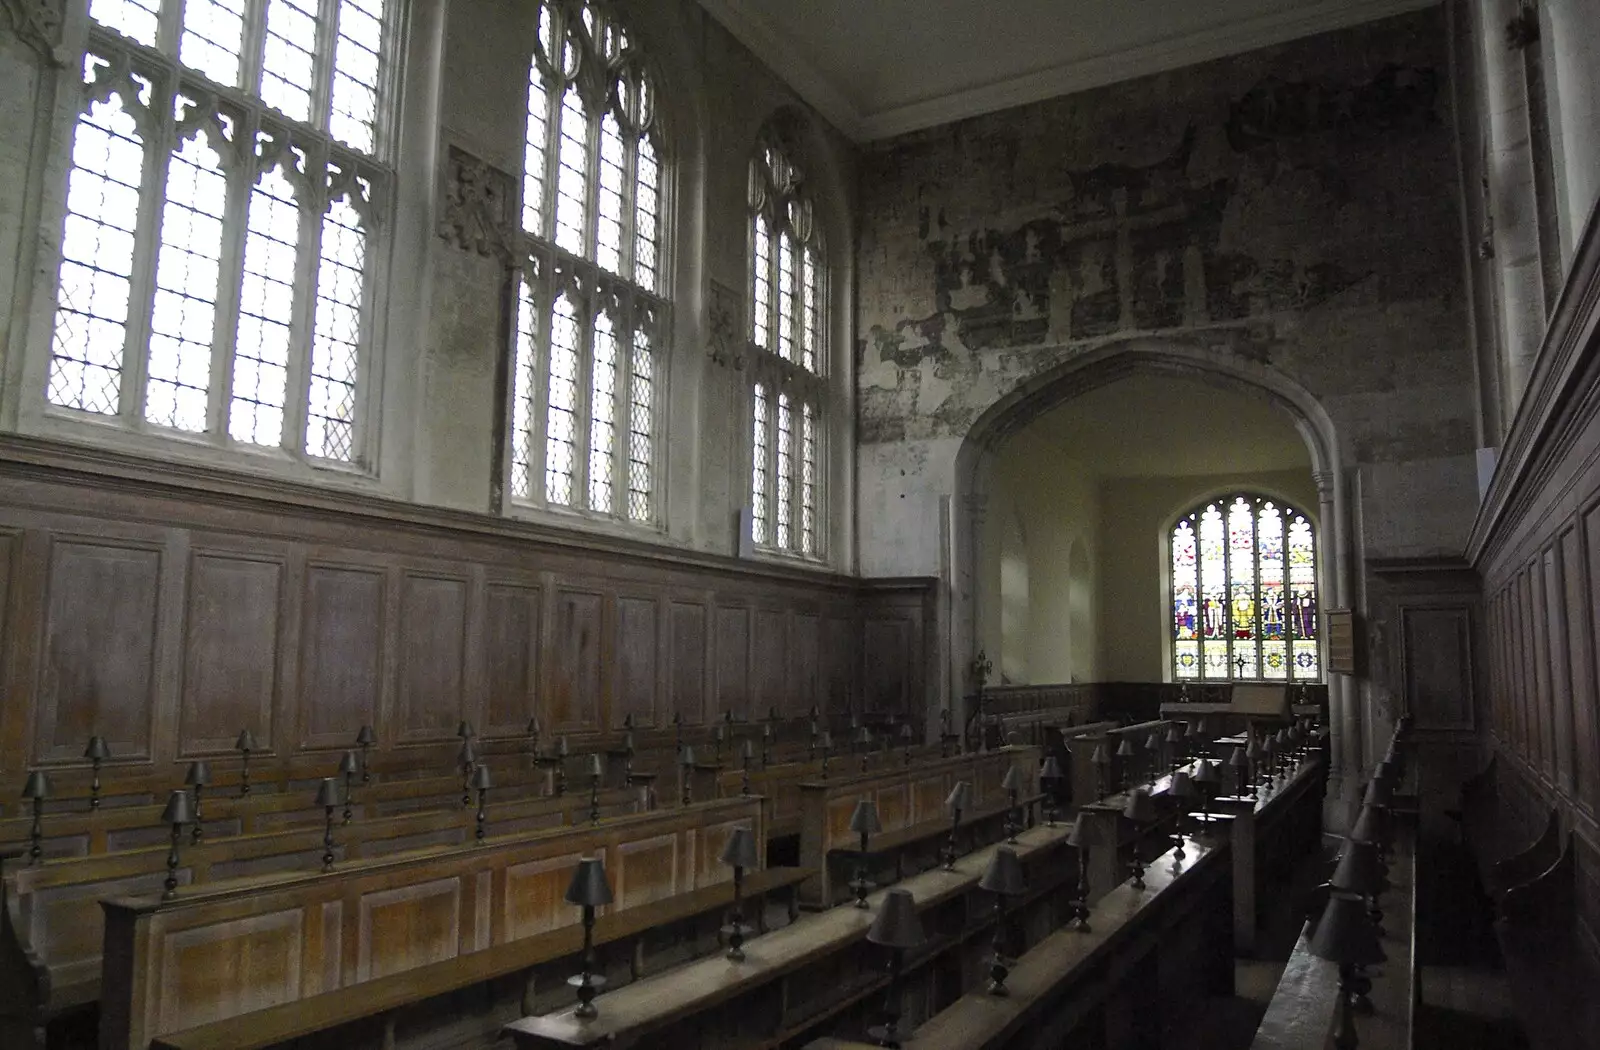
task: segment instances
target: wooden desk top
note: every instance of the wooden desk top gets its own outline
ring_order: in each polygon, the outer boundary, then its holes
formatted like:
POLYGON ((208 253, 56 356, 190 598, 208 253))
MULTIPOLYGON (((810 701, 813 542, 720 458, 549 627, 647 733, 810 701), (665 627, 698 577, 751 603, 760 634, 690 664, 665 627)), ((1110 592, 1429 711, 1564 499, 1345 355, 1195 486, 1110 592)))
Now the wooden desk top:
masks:
MULTIPOLYGON (((604 1043, 619 1047, 634 1044, 662 1026, 726 1000, 742 990, 765 984, 864 938, 887 889, 869 895, 869 910, 840 905, 745 942, 746 962, 735 963, 718 954, 603 994, 596 1000, 600 1016, 585 1022, 574 1017, 575 1006, 553 1014, 522 1018, 503 1029, 520 1047, 586 1047, 604 1043)), ((972 889, 1000 845, 995 845, 960 858, 953 873, 938 869, 905 879, 894 887, 908 890, 921 908, 972 889)), ((1022 858, 1059 845, 1071 831, 1069 825, 1036 827, 1020 834, 1015 850, 1022 858)))

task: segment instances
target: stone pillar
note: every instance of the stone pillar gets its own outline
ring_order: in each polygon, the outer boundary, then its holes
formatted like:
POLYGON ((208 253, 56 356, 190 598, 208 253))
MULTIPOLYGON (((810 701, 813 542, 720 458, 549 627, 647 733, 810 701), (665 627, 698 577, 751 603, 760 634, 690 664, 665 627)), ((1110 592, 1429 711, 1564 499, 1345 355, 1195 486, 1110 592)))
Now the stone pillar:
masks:
MULTIPOLYGON (((1347 510, 1344 489, 1337 471, 1324 470, 1313 473, 1319 496, 1319 515, 1322 526, 1319 590, 1324 608, 1350 608, 1352 591, 1350 577, 1354 564, 1348 553, 1347 510)), ((1355 684, 1349 674, 1325 674, 1329 686, 1330 768, 1333 778, 1338 779, 1348 770, 1358 779, 1362 761, 1361 720, 1355 684)))
POLYGON ((1520 12, 1520 0, 1477 0, 1475 29, 1482 52, 1483 87, 1482 106, 1487 118, 1488 144, 1485 168, 1490 187, 1489 205, 1493 224, 1494 268, 1498 282, 1505 372, 1504 407, 1508 419, 1521 399, 1545 329, 1535 176, 1531 152, 1525 72, 1521 52, 1508 45, 1506 27, 1520 12))
POLYGON ((1566 189, 1562 219, 1564 254, 1563 265, 1570 264, 1572 252, 1585 224, 1600 197, 1600 5, 1591 0, 1541 0, 1547 34, 1546 55, 1553 68, 1555 85, 1551 97, 1551 122, 1560 144, 1558 154, 1566 189))

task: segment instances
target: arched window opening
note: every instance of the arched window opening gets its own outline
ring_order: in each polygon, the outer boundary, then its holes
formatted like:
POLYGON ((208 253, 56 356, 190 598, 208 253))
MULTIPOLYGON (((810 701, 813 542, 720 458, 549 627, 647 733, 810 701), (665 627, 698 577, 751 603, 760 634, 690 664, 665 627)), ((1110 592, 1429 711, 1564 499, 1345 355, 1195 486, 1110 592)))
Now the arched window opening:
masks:
POLYGON ((1170 590, 1172 601, 1173 674, 1177 681, 1312 681, 1320 679, 1316 546, 1313 525, 1304 514, 1285 504, 1260 495, 1238 494, 1208 502, 1180 518, 1170 534, 1170 590))
POLYGON ((750 163, 748 204, 750 209, 749 337, 752 357, 751 538, 759 548, 806 557, 820 557, 823 490, 821 460, 824 429, 826 302, 822 241, 801 171, 775 138, 765 137, 750 163))
POLYGON ((656 106, 658 85, 636 40, 601 0, 541 0, 529 78, 522 203, 523 256, 515 349, 509 490, 513 500, 653 526, 657 520, 658 414, 666 302, 662 294, 664 143, 656 106))
POLYGON ((361 404, 371 338, 373 234, 393 177, 381 158, 392 78, 389 67, 399 0, 92 0, 78 87, 81 113, 73 129, 57 295, 44 396, 51 413, 113 422, 126 429, 231 447, 279 449, 314 462, 357 463, 364 457, 361 404))

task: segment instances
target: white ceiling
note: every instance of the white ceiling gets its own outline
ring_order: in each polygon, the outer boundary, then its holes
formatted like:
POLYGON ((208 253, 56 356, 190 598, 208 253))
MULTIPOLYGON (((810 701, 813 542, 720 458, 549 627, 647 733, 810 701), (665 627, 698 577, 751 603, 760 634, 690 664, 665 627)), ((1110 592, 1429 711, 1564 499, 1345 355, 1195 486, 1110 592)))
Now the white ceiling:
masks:
POLYGON ((1433 4, 1438 0, 699 0, 707 10, 843 132, 858 141, 874 139, 1252 49, 1433 4))
POLYGON ((1138 374, 1089 391, 1043 413, 1014 436, 1015 454, 1026 456, 1055 453, 1070 458, 1081 469, 1102 478, 1199 476, 1311 469, 1310 454, 1288 415, 1264 400, 1198 382, 1159 375, 1138 374))

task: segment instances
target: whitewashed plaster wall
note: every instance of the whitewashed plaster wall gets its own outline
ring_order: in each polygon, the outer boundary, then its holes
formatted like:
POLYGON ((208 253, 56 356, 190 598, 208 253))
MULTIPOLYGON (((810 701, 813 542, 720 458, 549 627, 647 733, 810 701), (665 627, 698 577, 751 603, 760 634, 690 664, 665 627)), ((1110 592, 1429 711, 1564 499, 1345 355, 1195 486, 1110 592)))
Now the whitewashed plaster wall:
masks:
MULTIPOLYGON (((854 375, 849 365, 854 277, 854 149, 691 0, 619 0, 616 7, 659 67, 662 105, 670 137, 669 266, 672 328, 659 492, 666 492, 662 532, 588 522, 554 511, 526 515, 558 526, 614 532, 646 541, 723 553, 736 552, 735 513, 749 498, 748 374, 710 361, 707 305, 712 281, 733 292, 743 333, 747 271, 747 163, 762 125, 776 115, 790 126, 828 244, 834 380, 826 410, 835 425, 825 446, 828 562, 836 571, 853 569, 854 375)), ((495 513, 496 369, 507 348, 501 318, 505 270, 498 258, 465 250, 439 235, 450 147, 466 151, 520 186, 528 70, 537 6, 520 0, 409 0, 401 29, 402 81, 395 122, 396 191, 374 361, 381 392, 372 422, 379 434, 368 475, 355 477, 303 471, 293 481, 358 488, 419 503, 495 513)), ((0 427, 29 432, 43 400, 23 386, 24 361, 39 354, 40 324, 48 326, 54 291, 54 260, 75 91, 75 56, 84 30, 85 0, 64 0, 65 30, 48 27, 66 61, 53 67, 0 17, 0 319, 0 427)), ((152 451, 157 458, 195 456, 230 468, 257 469, 223 452, 179 447, 152 451)), ((97 441, 92 427, 65 439, 97 441)))

